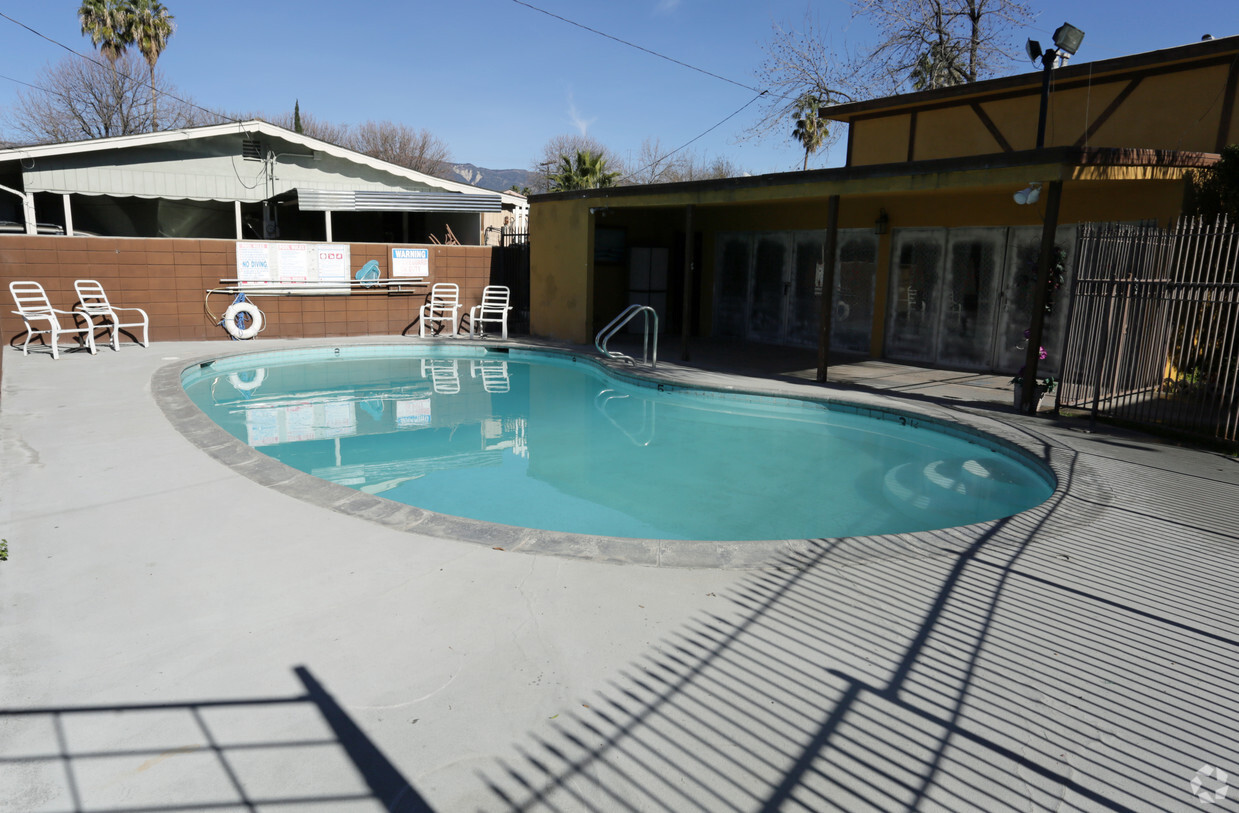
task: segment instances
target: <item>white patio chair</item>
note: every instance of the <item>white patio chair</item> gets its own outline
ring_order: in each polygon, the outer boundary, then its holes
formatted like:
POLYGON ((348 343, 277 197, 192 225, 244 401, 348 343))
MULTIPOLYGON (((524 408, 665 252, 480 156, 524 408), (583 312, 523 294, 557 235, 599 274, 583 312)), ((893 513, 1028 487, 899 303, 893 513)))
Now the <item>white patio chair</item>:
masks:
POLYGON ((78 280, 74 284, 80 302, 74 309, 84 315, 88 322, 93 322, 94 317, 99 317, 102 321, 100 326, 108 328, 111 335, 111 345, 113 350, 118 350, 120 328, 141 327, 143 336, 138 342, 144 347, 149 346, 149 317, 143 309, 128 307, 122 308, 111 305, 101 284, 94 280, 78 280), (122 322, 119 313, 123 311, 134 312, 141 316, 139 321, 122 322))
POLYGON ((419 322, 419 335, 424 338, 427 334, 427 326, 433 322, 440 322, 440 327, 438 333, 442 333, 444 329, 441 324, 444 319, 450 319, 452 337, 457 335, 457 326, 460 316, 459 286, 454 283, 435 283, 432 287, 428 300, 421 310, 419 322))
POLYGON ((480 337, 482 333, 482 323, 500 323, 502 330, 502 339, 508 339, 507 317, 510 310, 510 291, 506 286, 496 285, 491 285, 484 288, 481 303, 471 308, 469 313, 470 323, 470 338, 480 337))
POLYGON ((86 338, 84 343, 92 355, 97 353, 93 337, 94 329, 88 318, 86 326, 78 326, 75 319, 70 328, 61 324, 59 316, 74 318, 74 312, 53 309, 41 284, 31 281, 12 281, 9 286, 11 294, 18 309, 14 313, 22 318, 25 323, 27 331, 26 339, 22 349, 24 355, 28 355, 28 344, 35 334, 49 334, 53 359, 59 359, 58 346, 60 334, 83 334, 86 338), (34 322, 47 323, 47 329, 37 329, 34 322))

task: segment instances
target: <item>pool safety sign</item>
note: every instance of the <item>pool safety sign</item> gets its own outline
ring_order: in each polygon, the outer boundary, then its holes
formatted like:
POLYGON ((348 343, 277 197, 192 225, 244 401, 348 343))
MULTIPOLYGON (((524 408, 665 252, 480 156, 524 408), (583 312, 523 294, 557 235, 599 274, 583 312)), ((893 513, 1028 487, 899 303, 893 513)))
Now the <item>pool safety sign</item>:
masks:
POLYGON ((241 285, 259 285, 292 288, 302 285, 313 288, 316 292, 331 291, 347 291, 350 276, 350 246, 346 244, 318 244, 263 242, 236 242, 237 278, 241 285))
POLYGON ((425 277, 429 275, 429 249, 423 248, 393 248, 391 258, 391 277, 425 277))

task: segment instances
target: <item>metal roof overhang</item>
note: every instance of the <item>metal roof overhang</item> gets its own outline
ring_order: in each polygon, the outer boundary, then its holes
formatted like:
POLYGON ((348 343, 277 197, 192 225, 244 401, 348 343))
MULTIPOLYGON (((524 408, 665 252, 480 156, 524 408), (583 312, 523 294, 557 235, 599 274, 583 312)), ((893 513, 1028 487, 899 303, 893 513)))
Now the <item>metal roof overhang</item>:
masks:
POLYGON ((345 191, 317 190, 297 188, 296 192, 299 208, 304 211, 358 211, 459 212, 502 212, 502 198, 498 195, 453 193, 367 191, 345 191))

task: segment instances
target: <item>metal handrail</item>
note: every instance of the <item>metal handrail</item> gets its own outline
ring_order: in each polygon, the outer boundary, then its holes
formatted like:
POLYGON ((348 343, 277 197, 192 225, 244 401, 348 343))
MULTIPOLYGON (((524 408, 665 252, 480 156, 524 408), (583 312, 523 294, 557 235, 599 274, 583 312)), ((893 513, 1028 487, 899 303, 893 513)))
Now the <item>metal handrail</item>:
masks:
POLYGON ((645 317, 643 336, 643 354, 642 363, 654 368, 657 363, 658 317, 656 312, 651 306, 635 304, 629 306, 596 335, 595 348, 606 358, 617 359, 635 366, 635 359, 623 353, 608 351, 606 345, 613 336, 639 313, 643 313, 645 317), (652 314, 654 322, 652 357, 650 353, 650 318, 652 314))
POLYGON ((608 407, 612 401, 628 399, 632 396, 622 394, 608 388, 604 388, 598 392, 595 398, 595 408, 614 426, 629 438, 636 446, 648 447, 654 438, 655 430, 655 404, 647 399, 642 399, 642 417, 641 428, 635 434, 620 424, 608 411, 608 407))

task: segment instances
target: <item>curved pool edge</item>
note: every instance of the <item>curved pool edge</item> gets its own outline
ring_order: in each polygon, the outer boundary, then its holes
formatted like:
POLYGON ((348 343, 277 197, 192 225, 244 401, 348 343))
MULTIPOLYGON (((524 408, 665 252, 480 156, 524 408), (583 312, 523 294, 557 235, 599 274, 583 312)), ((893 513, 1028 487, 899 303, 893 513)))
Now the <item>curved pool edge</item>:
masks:
MULTIPOLYGON (((904 416, 996 441, 1042 469, 1054 480, 1054 491, 1046 502, 1011 517, 939 530, 860 537, 714 542, 606 537, 522 528, 440 514, 367 494, 305 474, 259 452, 217 425, 189 399, 181 383, 183 372, 209 361, 226 357, 284 352, 289 348, 256 350, 248 347, 169 362, 158 369, 151 379, 152 397, 175 429, 195 446, 240 475, 282 494, 396 531, 482 545, 501 550, 567 557, 607 563, 677 568, 794 569, 826 558, 838 565, 880 558, 928 556, 960 552, 980 542, 1001 544, 1006 526, 1043 523, 1062 499, 1068 482, 1081 486, 1071 448, 994 416, 909 402, 892 396, 853 391, 806 391, 809 385, 701 371, 664 364, 651 373, 590 356, 572 348, 534 343, 485 341, 474 344, 371 339, 364 341, 299 341, 296 348, 308 350, 349 346, 412 346, 444 348, 445 352, 465 348, 506 348, 575 356, 629 380, 652 387, 661 384, 716 392, 789 398, 885 416, 904 416)), ((1028 537, 1024 530, 1011 540, 1028 537)))

